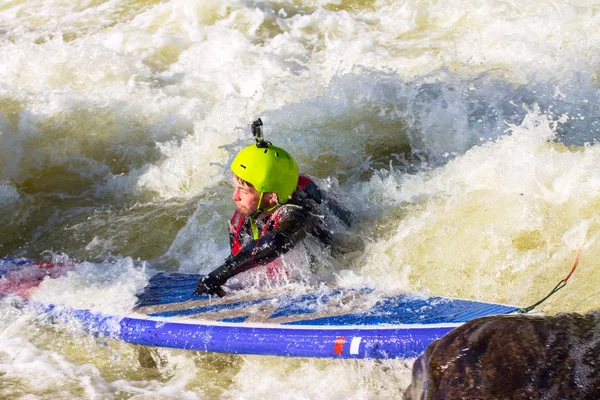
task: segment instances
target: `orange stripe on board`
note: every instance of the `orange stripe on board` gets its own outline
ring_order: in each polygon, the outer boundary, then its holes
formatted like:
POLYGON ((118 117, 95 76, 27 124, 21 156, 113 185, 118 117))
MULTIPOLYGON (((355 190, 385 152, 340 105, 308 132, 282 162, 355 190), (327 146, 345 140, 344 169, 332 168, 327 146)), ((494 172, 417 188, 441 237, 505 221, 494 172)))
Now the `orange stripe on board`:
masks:
POLYGON ((336 338, 336 339, 334 347, 334 354, 337 355, 341 355, 343 352, 343 348, 345 341, 345 337, 340 336, 336 338))

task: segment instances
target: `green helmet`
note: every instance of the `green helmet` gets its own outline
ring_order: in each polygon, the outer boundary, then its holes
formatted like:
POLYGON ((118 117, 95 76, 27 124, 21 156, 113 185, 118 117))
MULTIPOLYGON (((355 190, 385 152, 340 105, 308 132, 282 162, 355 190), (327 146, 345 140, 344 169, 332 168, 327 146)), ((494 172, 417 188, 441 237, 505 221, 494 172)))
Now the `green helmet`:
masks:
POLYGON ((295 190, 298 182, 299 173, 297 164, 291 155, 286 151, 267 142, 263 142, 259 144, 247 146, 238 153, 231 164, 231 169, 233 173, 245 181, 251 183, 261 194, 267 192, 273 192, 278 194, 280 205, 287 202, 295 190))

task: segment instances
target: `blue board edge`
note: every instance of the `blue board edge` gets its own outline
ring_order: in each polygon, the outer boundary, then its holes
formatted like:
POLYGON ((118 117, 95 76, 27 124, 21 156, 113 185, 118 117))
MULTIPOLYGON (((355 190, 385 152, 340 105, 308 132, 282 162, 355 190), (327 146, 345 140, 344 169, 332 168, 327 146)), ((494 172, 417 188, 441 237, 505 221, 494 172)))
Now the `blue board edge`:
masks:
POLYGON ((439 326, 362 328, 335 327, 337 326, 307 328, 246 326, 234 323, 196 323, 172 322, 156 319, 110 316, 86 310, 65 309, 52 306, 39 306, 52 316, 66 322, 76 319, 82 323, 83 329, 93 334, 118 339, 132 344, 208 352, 270 356, 361 359, 366 358, 386 359, 399 358, 415 358, 420 354, 434 341, 443 336, 460 324, 440 324, 439 326))

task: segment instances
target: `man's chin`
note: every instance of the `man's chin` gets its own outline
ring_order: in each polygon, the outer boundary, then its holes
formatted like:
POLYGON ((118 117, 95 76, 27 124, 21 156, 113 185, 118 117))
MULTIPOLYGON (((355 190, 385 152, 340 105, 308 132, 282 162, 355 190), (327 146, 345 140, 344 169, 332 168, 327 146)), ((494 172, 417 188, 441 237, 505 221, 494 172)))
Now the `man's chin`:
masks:
POLYGON ((244 216, 249 217, 247 216, 251 216, 255 213, 251 213, 246 209, 244 210, 237 208, 238 213, 244 216))

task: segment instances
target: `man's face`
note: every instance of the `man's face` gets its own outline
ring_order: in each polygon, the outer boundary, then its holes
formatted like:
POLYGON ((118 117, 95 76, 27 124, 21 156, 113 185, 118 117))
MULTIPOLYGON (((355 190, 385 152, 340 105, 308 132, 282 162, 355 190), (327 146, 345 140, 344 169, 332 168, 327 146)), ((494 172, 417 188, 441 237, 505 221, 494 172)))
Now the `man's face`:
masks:
POLYGON ((239 181, 235 175, 233 178, 233 183, 235 187, 232 199, 236 204, 237 209, 239 213, 245 216, 249 216, 253 215, 256 211, 258 207, 258 203, 260 195, 258 191, 254 188, 250 186, 239 181))

